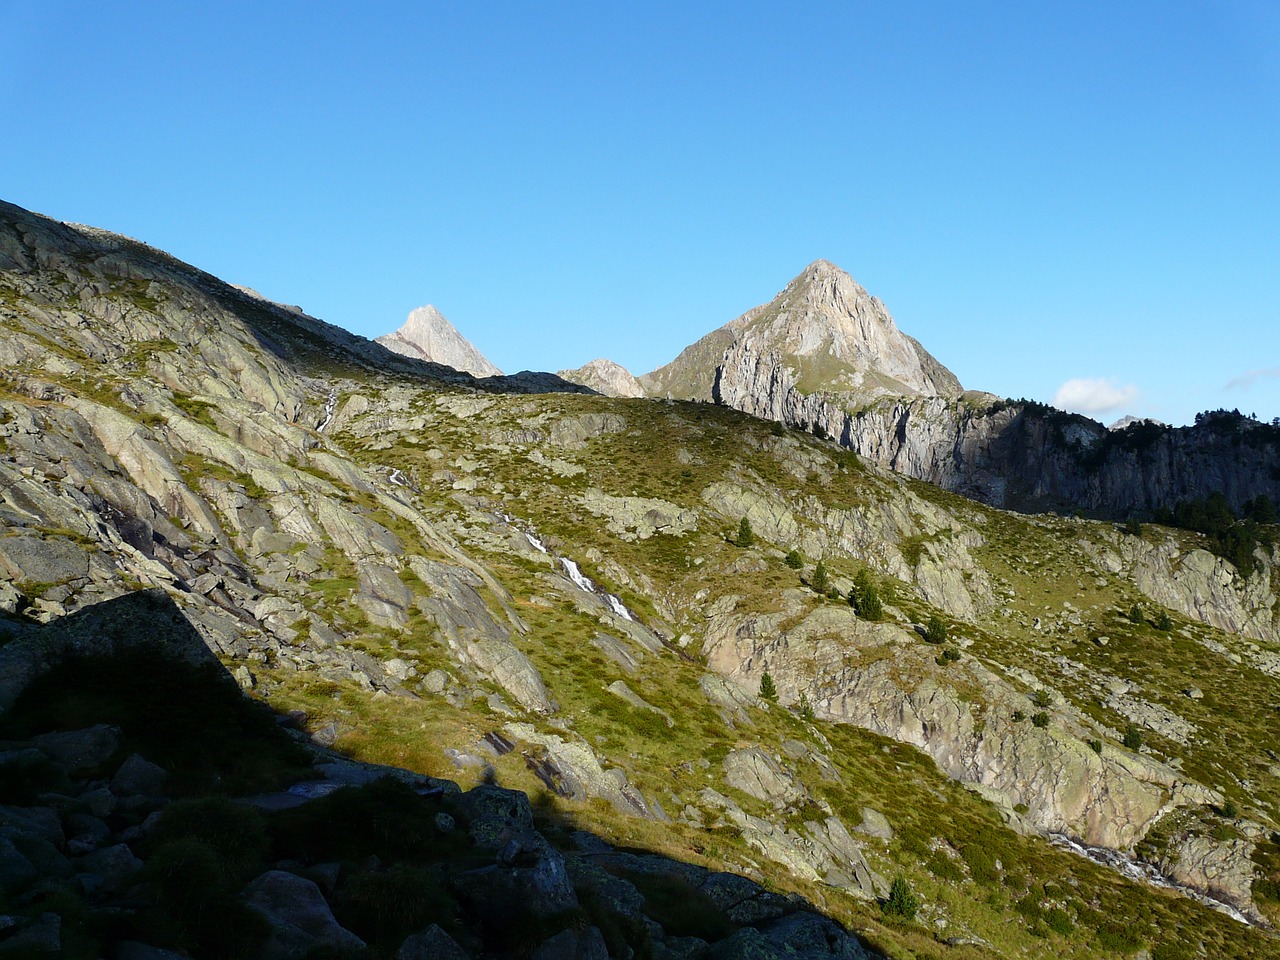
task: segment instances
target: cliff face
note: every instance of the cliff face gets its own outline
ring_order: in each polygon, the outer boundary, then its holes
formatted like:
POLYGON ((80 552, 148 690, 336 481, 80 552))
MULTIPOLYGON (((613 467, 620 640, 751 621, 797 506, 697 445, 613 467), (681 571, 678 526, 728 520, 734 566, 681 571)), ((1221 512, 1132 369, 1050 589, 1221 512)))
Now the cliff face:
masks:
POLYGON ((1022 510, 1084 511, 1114 519, 1170 507, 1179 501, 1221 492, 1235 508, 1262 493, 1280 501, 1280 429, 1226 415, 1211 417, 1193 427, 1175 428, 1147 422, 1112 431, 1095 421, 1032 404, 1007 403, 985 394, 970 393, 960 397, 886 397, 852 409, 842 397, 803 391, 782 354, 756 352, 743 340, 729 346, 712 374, 711 399, 732 408, 814 432, 897 471, 996 506, 1022 510))

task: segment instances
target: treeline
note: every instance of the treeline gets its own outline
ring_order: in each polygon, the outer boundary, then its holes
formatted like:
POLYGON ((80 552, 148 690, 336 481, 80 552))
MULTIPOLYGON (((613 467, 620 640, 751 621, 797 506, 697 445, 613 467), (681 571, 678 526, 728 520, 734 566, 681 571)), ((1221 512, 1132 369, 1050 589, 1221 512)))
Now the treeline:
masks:
POLYGON ((1247 501, 1237 514, 1223 494, 1215 492, 1204 498, 1179 501, 1172 510, 1164 509, 1156 511, 1154 519, 1159 523, 1196 532, 1205 536, 1212 552, 1232 563, 1247 578, 1256 568, 1255 551, 1259 545, 1269 548, 1274 544, 1274 527, 1279 519, 1276 505, 1270 497, 1264 494, 1247 501))

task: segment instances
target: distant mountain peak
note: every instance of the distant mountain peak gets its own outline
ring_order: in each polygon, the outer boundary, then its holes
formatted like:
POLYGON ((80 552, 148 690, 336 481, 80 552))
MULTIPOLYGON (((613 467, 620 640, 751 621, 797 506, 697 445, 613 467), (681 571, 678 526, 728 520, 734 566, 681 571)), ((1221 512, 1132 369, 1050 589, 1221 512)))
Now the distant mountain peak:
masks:
POLYGON ((713 382, 730 385, 749 369, 758 380, 761 362, 785 367, 795 388, 804 394, 837 394, 863 400, 882 395, 958 396, 963 391, 958 379, 912 338, 900 332, 882 301, 870 295, 850 274, 824 258, 811 263, 770 301, 749 311, 695 343, 670 364, 640 379, 650 395, 669 395, 711 400, 713 382))
POLYGON ((557 375, 564 379, 590 388, 606 396, 626 398, 637 398, 645 396, 645 392, 637 379, 625 368, 611 360, 600 358, 591 361, 579 368, 559 371, 557 375))
POLYGON ((399 354, 445 365, 478 377, 499 376, 503 373, 495 366, 449 322, 434 305, 428 304, 411 311, 403 325, 393 333, 376 338, 376 342, 399 354))

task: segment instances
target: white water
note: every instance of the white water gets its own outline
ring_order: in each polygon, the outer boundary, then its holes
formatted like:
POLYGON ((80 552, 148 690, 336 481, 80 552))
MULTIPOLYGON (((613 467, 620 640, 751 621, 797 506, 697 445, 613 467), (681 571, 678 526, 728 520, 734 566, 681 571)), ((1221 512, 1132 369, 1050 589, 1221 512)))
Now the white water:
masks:
POLYGON ((1214 909, 1245 925, 1253 925, 1251 920, 1234 907, 1194 889, 1176 883, 1162 874, 1153 866, 1111 849, 1086 845, 1063 834, 1050 834, 1049 839, 1055 845, 1099 864, 1116 870, 1126 877, 1157 887, 1175 891, 1214 909))
POLYGON ((337 394, 336 390, 332 390, 326 399, 324 419, 317 428, 317 432, 323 433, 332 421, 337 403, 337 394))
MULTIPOLYGON (((618 596, 601 590, 590 578, 583 574, 575 561, 562 557, 557 558, 571 581, 578 587, 586 592, 598 595, 603 599, 607 607, 616 615, 632 622, 639 622, 618 596)), ((544 554, 551 555, 543 541, 534 534, 520 527, 513 516, 500 512, 495 515, 507 524, 516 528, 522 534, 532 547, 544 554)))
POLYGON ((579 567, 573 560, 561 557, 560 561, 567 574, 572 582, 581 589, 590 593, 594 593, 598 592, 595 583, 589 578, 582 574, 579 567))

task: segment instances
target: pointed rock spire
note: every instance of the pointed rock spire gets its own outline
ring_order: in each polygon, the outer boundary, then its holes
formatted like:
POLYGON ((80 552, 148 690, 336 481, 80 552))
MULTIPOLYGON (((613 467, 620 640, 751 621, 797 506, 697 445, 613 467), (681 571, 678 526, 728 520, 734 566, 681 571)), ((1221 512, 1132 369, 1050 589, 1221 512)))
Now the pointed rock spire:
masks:
POLYGON ((412 310, 403 325, 395 332, 376 338, 376 342, 399 354, 445 365, 478 377, 500 376, 502 372, 485 358, 476 347, 463 337, 435 306, 429 304, 412 310))

